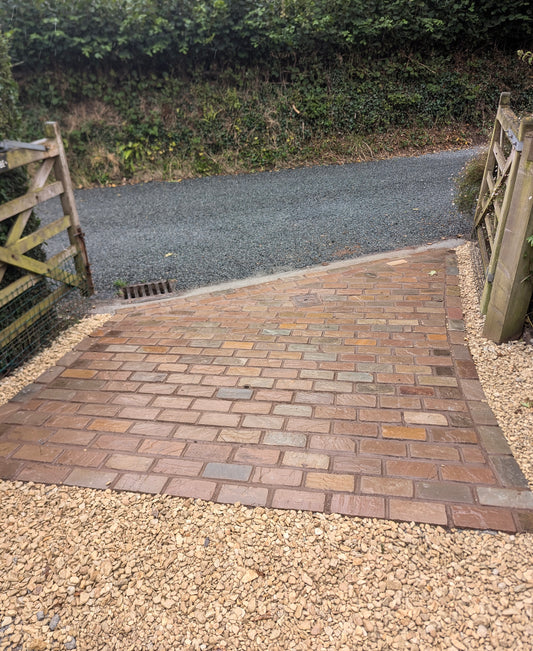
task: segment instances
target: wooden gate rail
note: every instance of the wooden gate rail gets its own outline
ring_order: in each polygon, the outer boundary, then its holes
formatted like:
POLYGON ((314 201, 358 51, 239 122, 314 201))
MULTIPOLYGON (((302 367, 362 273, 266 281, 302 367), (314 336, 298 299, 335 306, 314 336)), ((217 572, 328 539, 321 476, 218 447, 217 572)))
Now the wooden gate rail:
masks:
POLYGON ((33 142, 31 146, 40 146, 44 151, 22 148, 9 149, 0 154, 0 173, 24 166, 30 166, 32 172, 27 193, 0 206, 0 222, 14 218, 5 242, 0 248, 0 283, 9 266, 22 270, 24 275, 0 291, 0 309, 4 308, 15 298, 36 284, 45 276, 61 283, 57 289, 0 333, 0 341, 3 346, 16 337, 19 329, 31 325, 46 308, 50 306, 73 287, 78 288, 90 295, 94 293, 94 288, 86 248, 77 210, 65 153, 58 124, 49 122, 44 125, 46 138, 33 142), (55 197, 60 197, 63 215, 51 223, 26 236, 22 235, 33 209, 40 204, 55 197), (69 246, 43 263, 26 255, 30 250, 64 231, 68 232, 69 246), (74 273, 61 269, 61 265, 70 259, 74 262, 74 273))
POLYGON ((481 312, 487 315, 484 334, 487 338, 500 342, 517 335, 521 331, 531 296, 531 284, 530 268, 533 250, 526 241, 533 227, 532 209, 533 189, 533 118, 518 118, 510 108, 510 93, 501 93, 500 100, 485 167, 474 219, 474 229, 476 233, 486 278, 481 303, 481 312))

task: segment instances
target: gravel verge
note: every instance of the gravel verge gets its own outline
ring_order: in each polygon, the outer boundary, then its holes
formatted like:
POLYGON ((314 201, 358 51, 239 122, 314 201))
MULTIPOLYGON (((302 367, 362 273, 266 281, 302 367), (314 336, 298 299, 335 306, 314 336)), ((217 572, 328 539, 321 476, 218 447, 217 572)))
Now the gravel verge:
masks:
POLYGON ((44 371, 53 366, 66 354, 94 330, 104 324, 112 315, 107 313, 89 316, 84 318, 79 322, 57 337, 51 345, 36 355, 10 375, 0 380, 0 405, 7 402, 26 386, 36 380, 44 371))
MULTIPOLYGON (((0 532, 0 650, 111 649, 367 649, 530 649, 533 636, 533 536, 458 530, 447 531, 439 527, 329 515, 215 504, 179 498, 1 481, 2 525, 0 532)), ((512 354, 498 354, 498 350, 526 352, 519 342, 501 348, 480 339, 474 296, 467 286, 469 247, 458 250, 469 343, 493 410, 506 414, 510 400, 521 400, 530 391, 515 397, 500 383, 513 364, 512 392, 517 392, 516 373, 529 377, 512 354), (496 392, 487 390, 497 377, 496 392)), ((525 436, 519 438, 527 412, 504 427, 524 469, 531 477, 525 436)), ((57 360, 44 356, 37 375, 57 360)), ((69 340, 55 354, 61 356, 75 344, 69 340)), ((0 383, 4 398, 7 378, 0 383)))

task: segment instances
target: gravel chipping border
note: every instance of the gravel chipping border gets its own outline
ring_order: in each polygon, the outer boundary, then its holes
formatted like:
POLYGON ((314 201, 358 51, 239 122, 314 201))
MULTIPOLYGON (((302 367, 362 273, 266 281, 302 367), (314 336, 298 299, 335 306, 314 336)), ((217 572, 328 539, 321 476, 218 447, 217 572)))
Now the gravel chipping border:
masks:
MULTIPOLYGON (((49 649, 119 650, 230 649, 270 650, 303 649, 407 649, 412 650, 531 649, 533 636, 533 535, 457 530, 380 520, 209 503, 198 500, 16 482, 0 481, 0 651, 45 651, 49 649)), ((506 357, 492 353, 491 361, 508 363, 506 357)), ((465 299, 466 322, 474 301, 465 299)), ((474 352, 476 345, 469 326, 468 337, 474 352)), ((463 246, 457 257, 467 258, 463 246)), ((0 387, 6 397, 5 379, 0 387)))
POLYGON ((36 355, 10 375, 0 380, 0 405, 5 404, 25 387, 33 382, 45 371, 56 364, 65 354, 69 352, 79 343, 94 330, 102 325, 113 316, 109 312, 86 317, 57 337, 51 345, 36 355))
POLYGON ((477 247, 470 242, 457 248, 456 252, 461 281, 460 288, 466 327, 468 345, 477 369, 478 375, 489 404, 512 450, 513 454, 533 491, 533 347, 521 339, 498 345, 484 338, 482 334, 484 319, 479 310, 479 294, 476 282, 476 262, 474 257, 477 253, 477 247))

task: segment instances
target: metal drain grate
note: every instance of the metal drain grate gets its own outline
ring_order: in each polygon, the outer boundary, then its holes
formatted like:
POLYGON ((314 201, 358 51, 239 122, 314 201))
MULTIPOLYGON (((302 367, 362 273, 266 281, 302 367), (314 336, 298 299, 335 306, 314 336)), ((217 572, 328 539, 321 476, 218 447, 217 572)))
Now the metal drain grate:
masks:
POLYGON ((176 281, 172 280, 163 280, 159 281, 129 285, 122 288, 123 298, 126 300, 146 298, 156 297, 174 292, 176 281))

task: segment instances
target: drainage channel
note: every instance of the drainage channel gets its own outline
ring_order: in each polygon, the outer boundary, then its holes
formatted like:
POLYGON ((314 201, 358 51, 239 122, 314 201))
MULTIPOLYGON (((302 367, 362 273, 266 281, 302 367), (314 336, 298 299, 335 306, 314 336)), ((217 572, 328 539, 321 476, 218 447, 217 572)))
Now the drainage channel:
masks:
POLYGON ((131 300, 156 297, 172 293, 175 291, 176 280, 161 280, 153 282, 134 284, 126 286, 122 288, 122 292, 124 300, 131 300))

